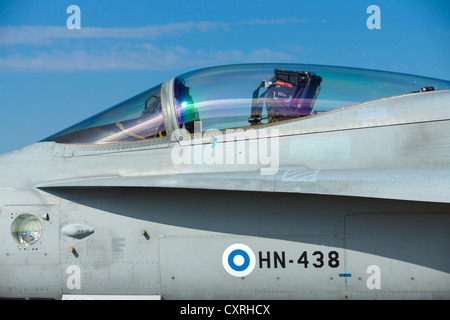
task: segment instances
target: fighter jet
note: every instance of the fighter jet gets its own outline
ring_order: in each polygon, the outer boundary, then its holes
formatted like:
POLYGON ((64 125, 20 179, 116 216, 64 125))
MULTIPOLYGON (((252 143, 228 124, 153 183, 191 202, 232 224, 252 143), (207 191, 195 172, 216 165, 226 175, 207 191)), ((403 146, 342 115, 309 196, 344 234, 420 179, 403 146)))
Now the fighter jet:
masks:
POLYGON ((0 156, 0 297, 32 299, 450 299, 450 81, 364 69, 295 64, 247 64, 213 67, 189 72, 170 79, 104 111, 23 149, 0 156))

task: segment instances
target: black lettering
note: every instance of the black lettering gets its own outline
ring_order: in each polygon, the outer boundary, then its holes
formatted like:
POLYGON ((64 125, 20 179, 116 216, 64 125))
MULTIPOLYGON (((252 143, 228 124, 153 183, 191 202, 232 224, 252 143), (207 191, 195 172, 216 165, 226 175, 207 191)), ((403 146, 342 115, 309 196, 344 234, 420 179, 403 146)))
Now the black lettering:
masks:
POLYGON ((267 262, 267 268, 270 268, 270 253, 271 252, 267 251, 267 258, 263 258, 262 256, 262 252, 260 250, 259 255, 259 264, 260 268, 263 268, 263 262, 267 262))
POLYGON ((307 268, 308 263, 309 263, 307 259, 307 253, 308 252, 304 251, 297 261, 298 264, 304 264, 304 267, 307 268))
POLYGON ((328 255, 329 259, 328 264, 331 268, 337 268, 339 265, 339 259, 338 261, 339 256, 338 252, 334 251, 330 251, 328 255))
POLYGON ((275 250, 274 255, 274 267, 277 268, 279 262, 282 268, 285 268, 285 253, 283 250, 282 253, 281 259, 279 255, 275 250))
POLYGON ((322 268, 324 266, 324 262, 323 260, 324 256, 322 252, 318 251, 316 251, 311 255, 315 256, 318 255, 320 256, 316 258, 318 263, 319 264, 313 263, 314 268, 315 267, 318 268, 322 268))

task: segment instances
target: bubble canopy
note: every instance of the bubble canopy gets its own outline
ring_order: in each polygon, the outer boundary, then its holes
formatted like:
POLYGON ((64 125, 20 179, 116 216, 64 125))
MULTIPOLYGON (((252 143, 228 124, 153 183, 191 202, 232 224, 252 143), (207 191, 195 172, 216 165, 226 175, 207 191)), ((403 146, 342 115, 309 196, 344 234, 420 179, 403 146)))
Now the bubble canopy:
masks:
POLYGON ((172 123, 172 119, 164 119, 169 114, 175 114, 177 125, 193 133, 194 123, 199 123, 202 131, 250 127, 257 125, 272 125, 288 120, 301 119, 351 105, 383 98, 421 91, 450 89, 450 81, 396 73, 352 68, 311 65, 289 64, 249 64, 214 67, 192 71, 178 76, 173 81, 158 85, 136 96, 43 140, 72 144, 103 144, 156 139, 168 136, 165 123, 172 123), (162 88, 169 83, 174 85, 169 91, 171 96, 162 98, 162 88), (174 108, 175 112, 164 112, 165 108, 174 108))

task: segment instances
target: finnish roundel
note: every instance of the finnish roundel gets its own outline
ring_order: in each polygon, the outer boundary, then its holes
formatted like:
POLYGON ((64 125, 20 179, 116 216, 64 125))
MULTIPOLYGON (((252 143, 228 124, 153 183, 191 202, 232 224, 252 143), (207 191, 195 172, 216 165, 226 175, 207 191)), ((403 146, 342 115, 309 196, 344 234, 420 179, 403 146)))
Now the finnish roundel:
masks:
POLYGON ((222 259, 223 266, 226 271, 230 274, 236 277, 241 277, 249 275, 253 270, 255 266, 256 262, 255 256, 253 251, 247 246, 243 244, 234 244, 226 248, 223 254, 222 259))

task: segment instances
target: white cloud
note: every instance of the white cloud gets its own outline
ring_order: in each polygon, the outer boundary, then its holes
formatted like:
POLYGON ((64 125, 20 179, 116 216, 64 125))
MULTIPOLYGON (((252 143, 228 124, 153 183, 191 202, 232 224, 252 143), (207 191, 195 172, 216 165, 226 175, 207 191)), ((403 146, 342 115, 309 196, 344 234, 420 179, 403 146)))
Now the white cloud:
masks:
POLYGON ((246 21, 232 22, 210 22, 206 21, 200 22, 192 22, 192 21, 131 28, 120 28, 86 27, 76 30, 70 30, 64 26, 0 26, 0 46, 29 45, 50 45, 54 40, 69 39, 138 39, 155 40, 170 35, 178 35, 194 31, 207 32, 218 28, 228 30, 234 26, 245 25, 274 25, 298 23, 306 23, 309 21, 293 18, 272 19, 274 20, 254 19, 246 21))
POLYGON ((254 62, 271 62, 275 61, 288 62, 294 61, 294 57, 281 48, 278 51, 265 47, 246 50, 241 48, 223 50, 206 47, 200 48, 189 48, 178 45, 171 45, 169 36, 173 37, 190 32, 204 33, 217 29, 227 30, 236 26, 255 26, 296 23, 304 23, 305 21, 292 18, 284 18, 271 20, 256 19, 229 23, 219 22, 188 22, 172 23, 134 28, 118 28, 84 27, 78 30, 70 30, 65 27, 55 26, 0 26, 0 46, 4 49, 0 55, 0 71, 67 71, 90 70, 169 70, 182 67, 193 67, 233 63, 254 62), (77 42, 71 41, 78 38, 77 42))
POLYGON ((0 46, 29 45, 33 46, 38 45, 51 45, 55 40, 70 39, 138 39, 155 40, 166 35, 188 32, 194 28, 201 30, 205 30, 205 23, 200 23, 186 22, 184 23, 174 23, 163 25, 158 25, 135 28, 113 28, 91 27, 83 27, 77 30, 70 30, 66 27, 56 26, 6 26, 0 27, 0 46))
POLYGON ((298 19, 296 18, 282 18, 278 19, 254 19, 246 21, 242 21, 235 24, 239 25, 277 25, 295 23, 309 23, 312 21, 298 19))
POLYGON ((77 50, 66 52, 59 50, 54 50, 47 52, 39 52, 33 55, 15 54, 0 59, 0 71, 69 71, 92 70, 166 70, 213 65, 252 62, 269 62, 278 61, 285 62, 294 61, 294 57, 283 52, 279 52, 264 48, 247 52, 242 50, 198 50, 193 51, 181 46, 157 46, 150 43, 145 43, 138 46, 122 47, 113 47, 103 51, 87 51, 77 50))

